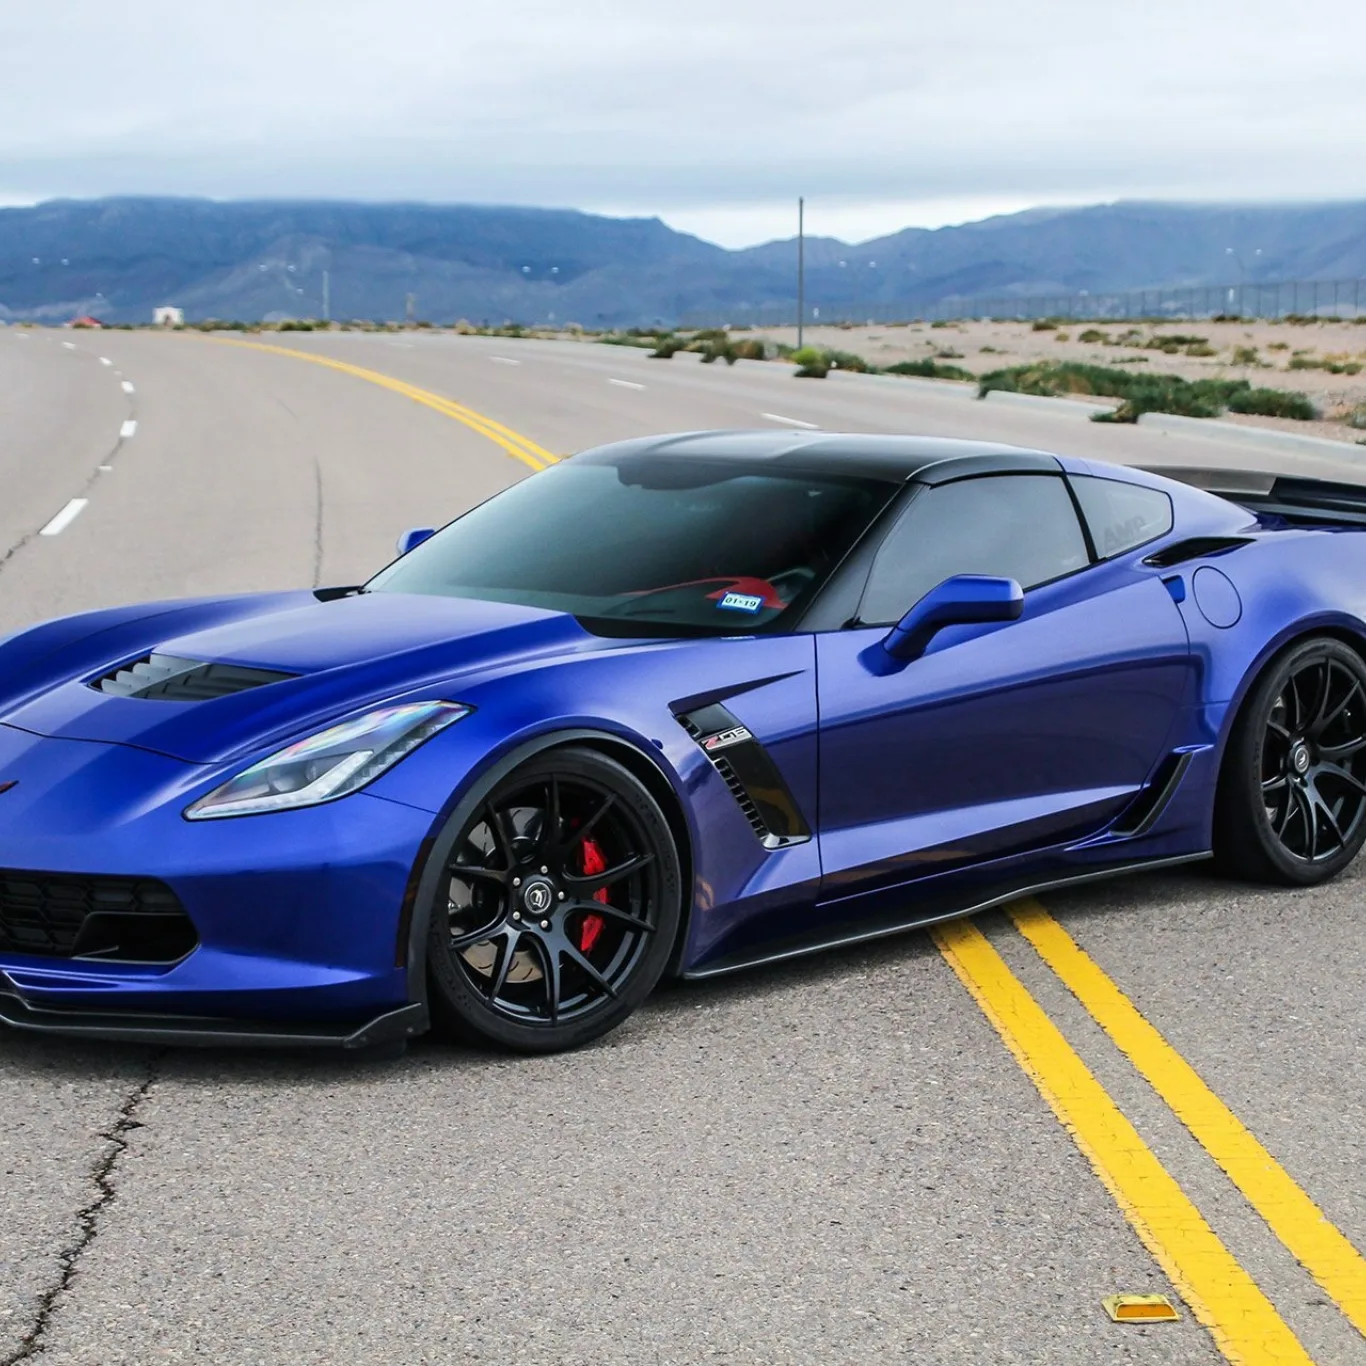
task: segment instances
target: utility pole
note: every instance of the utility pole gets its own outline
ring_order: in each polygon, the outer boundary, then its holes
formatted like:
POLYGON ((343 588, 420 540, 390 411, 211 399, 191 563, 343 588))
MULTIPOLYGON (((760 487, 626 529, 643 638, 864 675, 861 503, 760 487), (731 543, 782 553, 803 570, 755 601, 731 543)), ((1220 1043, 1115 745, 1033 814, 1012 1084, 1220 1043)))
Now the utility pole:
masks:
POLYGON ((797 348, 801 349, 803 345, 805 303, 804 276, 804 198, 799 196, 798 207, 798 263, 797 286, 797 348))
POLYGON ((415 316, 416 295, 410 292, 406 296, 406 322, 411 325, 414 322, 415 316))
POLYGON ((324 322, 330 322, 330 271, 325 268, 322 273, 322 314, 324 322))

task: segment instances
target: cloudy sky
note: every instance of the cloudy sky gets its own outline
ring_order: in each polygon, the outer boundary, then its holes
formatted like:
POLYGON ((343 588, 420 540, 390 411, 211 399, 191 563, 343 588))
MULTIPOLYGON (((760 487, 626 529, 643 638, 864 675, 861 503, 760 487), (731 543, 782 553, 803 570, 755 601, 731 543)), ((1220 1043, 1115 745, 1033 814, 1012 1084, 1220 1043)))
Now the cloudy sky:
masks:
POLYGON ((243 197, 328 197, 534 204, 653 216, 731 246, 792 234, 797 194, 808 197, 808 231, 859 240, 912 224, 934 226, 1040 204, 1090 203, 1124 197, 1235 199, 1366 198, 1366 5, 1359 0, 1033 0, 510 0, 0 0, 0 204, 131 192, 243 197))

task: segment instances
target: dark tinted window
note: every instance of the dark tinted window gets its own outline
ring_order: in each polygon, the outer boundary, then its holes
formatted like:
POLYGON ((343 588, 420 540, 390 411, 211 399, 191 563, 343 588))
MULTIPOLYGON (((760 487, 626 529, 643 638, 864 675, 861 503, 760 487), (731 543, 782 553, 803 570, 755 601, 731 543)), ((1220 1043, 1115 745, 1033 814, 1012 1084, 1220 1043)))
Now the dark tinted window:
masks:
POLYGON ((366 591, 424 593, 505 601, 573 613, 614 634, 745 633, 794 619, 896 487, 879 481, 780 471, 767 462, 647 456, 569 461, 530 477, 468 513, 377 576, 366 591))
POLYGON ((1165 492, 1116 480, 1089 476, 1071 476, 1071 482, 1083 511, 1098 558, 1107 559, 1166 534, 1173 526, 1172 502, 1165 492))
POLYGON ((969 572, 1014 578, 1025 590, 1086 566, 1088 559, 1083 534, 1064 481, 1060 476, 1022 475, 974 478, 920 491, 889 535, 876 557, 858 617, 867 624, 889 624, 898 620, 924 594, 950 576, 969 572))

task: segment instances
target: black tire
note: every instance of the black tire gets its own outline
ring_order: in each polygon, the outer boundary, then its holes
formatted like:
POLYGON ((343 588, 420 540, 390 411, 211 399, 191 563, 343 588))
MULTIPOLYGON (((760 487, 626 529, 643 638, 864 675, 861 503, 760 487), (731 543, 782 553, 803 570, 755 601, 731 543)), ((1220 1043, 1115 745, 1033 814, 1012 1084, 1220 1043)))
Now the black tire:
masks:
POLYGON ((1366 666, 1351 648, 1331 637, 1314 637, 1293 645, 1271 663, 1252 688, 1234 724, 1221 769, 1214 818, 1214 850, 1219 870, 1246 880, 1301 886, 1317 885, 1339 874, 1356 856, 1366 841, 1366 666))
POLYGON ((578 1047, 615 1029, 643 1002, 667 968, 683 911, 680 861, 667 819, 646 787, 624 766, 592 750, 565 747, 534 757, 496 785, 459 830, 440 876, 430 918, 428 957, 433 1024, 449 1035, 528 1053, 547 1053, 578 1047))

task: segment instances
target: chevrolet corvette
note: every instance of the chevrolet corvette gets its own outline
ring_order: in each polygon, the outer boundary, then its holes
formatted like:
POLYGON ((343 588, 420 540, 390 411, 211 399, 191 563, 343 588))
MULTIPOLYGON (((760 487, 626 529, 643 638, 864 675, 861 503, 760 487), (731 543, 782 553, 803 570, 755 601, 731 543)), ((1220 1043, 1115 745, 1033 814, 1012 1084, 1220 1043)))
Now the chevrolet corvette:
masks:
POLYGON ((313 1045, 391 1052, 428 1028, 526 1053, 566 1049, 600 1037, 630 1016, 664 977, 699 978, 910 929, 1048 888, 1210 858, 1232 876, 1303 886, 1337 875, 1366 837, 1366 490, 1323 482, 1206 471, 1148 471, 976 442, 829 433, 706 432, 627 441, 584 452, 513 486, 437 531, 407 532, 396 560, 363 584, 143 604, 64 617, 0 639, 0 1024, 57 1035, 157 1042, 313 1045))

